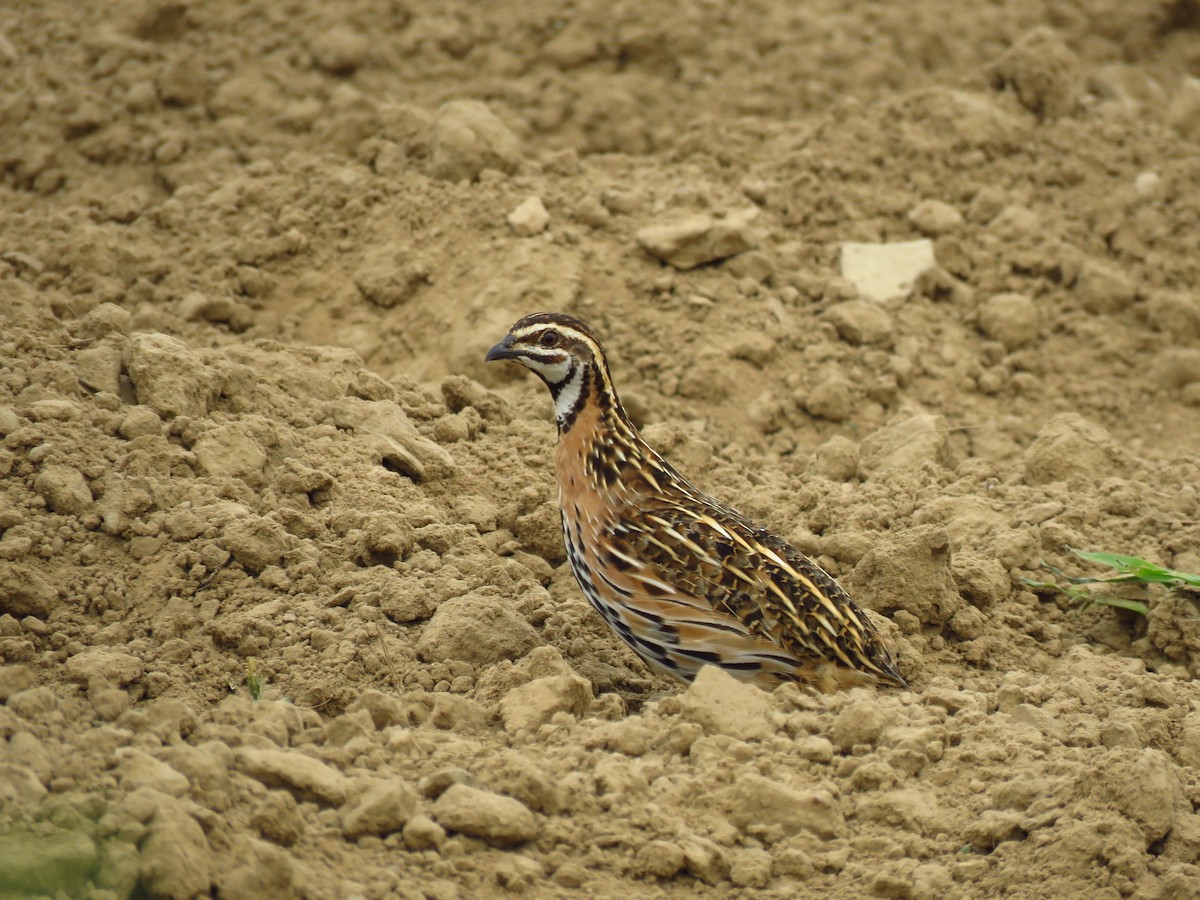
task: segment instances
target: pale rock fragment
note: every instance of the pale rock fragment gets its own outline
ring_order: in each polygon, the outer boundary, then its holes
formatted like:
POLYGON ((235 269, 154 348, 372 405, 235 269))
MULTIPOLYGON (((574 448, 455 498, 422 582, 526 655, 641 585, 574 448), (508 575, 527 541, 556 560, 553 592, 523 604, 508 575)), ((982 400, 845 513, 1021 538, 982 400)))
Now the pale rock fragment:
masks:
POLYGON ((951 565, 951 544, 948 532, 942 525, 925 525, 881 536, 879 540, 855 566, 845 581, 846 588, 859 603, 871 610, 885 612, 900 609, 909 612, 923 623, 937 625, 945 623, 964 605, 953 579, 951 565))
POLYGON ((117 775, 122 787, 131 791, 140 788, 149 788, 170 796, 179 797, 187 792, 189 785, 187 777, 167 764, 138 749, 126 747, 116 750, 117 775))
POLYGON ((199 823, 190 815, 184 802, 149 788, 141 788, 126 798, 126 802, 145 807, 150 813, 147 836, 140 844, 141 871, 140 884, 149 897, 191 897, 208 894, 216 867, 208 841, 199 823))
POLYGON ((338 400, 330 409, 334 423, 338 426, 382 438, 392 446, 392 452, 401 454, 414 477, 448 477, 455 469, 454 459, 444 448, 420 434, 408 416, 394 403, 382 400, 370 401, 348 397, 338 400))
POLYGON ((142 333, 132 335, 126 352, 125 365, 137 395, 138 403, 148 406, 160 415, 169 418, 181 415, 200 417, 205 416, 218 395, 220 386, 216 373, 205 364, 201 355, 176 338, 160 333, 142 333))
POLYGON ((40 619, 46 619, 50 614, 58 597, 58 593, 44 576, 32 567, 21 563, 6 563, 0 569, 0 614, 10 614, 17 617, 34 616, 40 619))
POLYGON ((270 787, 284 787, 303 797, 313 798, 332 805, 341 806, 347 799, 351 786, 349 779, 327 764, 297 751, 265 749, 245 747, 237 752, 235 759, 238 769, 270 787))
POLYGON ((860 444, 859 471, 865 475, 880 476, 897 471, 918 468, 929 461, 943 467, 952 465, 953 457, 949 441, 949 429, 945 419, 939 415, 923 414, 886 426, 868 435, 860 444))
POLYGON ((750 226, 758 211, 752 208, 728 213, 720 218, 707 213, 697 213, 670 222, 644 227, 635 234, 637 242, 647 253, 676 268, 685 270, 724 259, 753 248, 757 243, 750 226))
POLYGON ((370 778, 357 788, 355 798, 342 809, 341 818, 342 831, 350 838, 356 838, 366 834, 384 835, 401 830, 418 809, 419 796, 414 786, 400 777, 385 778, 370 778))
POLYGON ((1075 293, 1084 309, 1093 314, 1114 314, 1122 312, 1131 306, 1137 298, 1138 288, 1136 282, 1122 271, 1109 264, 1089 259, 1082 265, 1074 287, 1075 293))
POLYGON ((532 840, 538 833, 538 824, 534 813, 517 800, 461 784, 455 784, 445 791, 432 806, 433 819, 447 829, 481 839, 494 846, 505 847, 532 840))
POLYGON ((933 244, 927 238, 915 241, 880 244, 870 243, 844 242, 841 248, 841 275, 856 287, 862 299, 880 302, 905 298, 911 294, 919 278, 936 267, 933 244))
POLYGON ((507 693, 500 703, 501 718, 508 733, 515 734, 522 730, 534 730, 547 722, 559 711, 578 716, 585 712, 592 699, 592 690, 590 682, 580 676, 572 674, 540 678, 515 688, 507 693))
POLYGON ((734 785, 724 790, 718 797, 730 821, 742 830, 755 826, 776 827, 789 837, 804 831, 825 839, 837 837, 846 833, 844 814, 835 798, 826 790, 798 789, 758 775, 746 774, 739 777, 734 785))
POLYGON ((1062 413, 1051 418, 1038 432, 1034 440, 1026 450, 1023 459, 1026 484, 1042 485, 1060 481, 1075 485, 1095 483, 1118 474, 1124 469, 1123 454, 1106 430, 1075 413, 1062 413))
POLYGON ((310 893, 301 887, 305 880, 302 865, 288 852, 267 842, 247 837, 240 837, 235 848, 237 861, 227 868, 223 866, 216 874, 219 896, 224 900, 258 900, 269 897, 273 900, 299 900, 310 893))
POLYGON ((50 510, 65 515, 83 515, 92 507, 94 500, 93 494, 82 474, 79 470, 71 466, 59 464, 51 464, 41 470, 34 482, 35 490, 45 499, 50 510))
POLYGON ((1168 106, 1166 118, 1171 127, 1182 137, 1188 140, 1200 142, 1200 78, 1185 76, 1172 96, 1168 106))
POLYGON ((431 130, 432 173, 439 178, 452 181, 475 180, 484 169, 493 169, 507 173, 515 172, 521 161, 520 142, 510 129, 482 102, 473 100, 455 100, 445 104, 436 111, 431 130))
POLYGON ((519 658, 542 642, 536 631, 516 610, 497 597, 473 592, 443 602, 425 627, 416 645, 418 658, 431 662, 458 660, 481 666, 507 659, 519 658))
POLYGON ((243 478, 253 483, 261 480, 261 473, 267 457, 252 425, 245 422, 233 422, 216 426, 205 432, 192 447, 196 458, 206 473, 214 477, 229 478, 243 478))
POLYGON ((699 725, 709 734, 721 734, 741 740, 764 740, 773 733, 769 718, 771 707, 768 695, 756 687, 737 680, 723 669, 712 666, 704 666, 680 699, 682 717, 699 725))
POLYGON ((1037 27, 1021 36, 989 69, 996 88, 1012 87, 1021 105, 1040 118, 1052 119, 1070 115, 1077 107, 1083 91, 1083 79, 1079 59, 1057 32, 1048 27, 1037 27))
POLYGON ((962 214, 955 208, 941 201, 935 200, 924 200, 908 212, 908 220, 921 232, 931 237, 936 237, 956 231, 962 225, 964 220, 962 214))
POLYGON ((891 314, 878 304, 862 300, 851 300, 837 304, 829 309, 824 317, 835 326, 840 338, 853 346, 872 345, 890 345, 895 335, 895 326, 891 314))
POLYGON ((547 228, 550 222, 550 216, 541 199, 535 196, 526 199, 510 212, 506 218, 507 224, 517 237, 530 237, 541 233, 547 228))
POLYGON ((142 677, 144 670, 142 661, 136 656, 104 646, 93 646, 82 651, 69 658, 66 663, 66 673, 73 680, 85 684, 94 679, 99 678, 116 685, 128 684, 142 677))
POLYGON ((1032 342, 1037 338, 1040 328, 1040 313, 1034 301, 1026 295, 1011 293, 1002 293, 990 297, 980 305, 978 316, 979 329, 987 336, 1003 344, 1006 350, 1013 351, 1032 342))

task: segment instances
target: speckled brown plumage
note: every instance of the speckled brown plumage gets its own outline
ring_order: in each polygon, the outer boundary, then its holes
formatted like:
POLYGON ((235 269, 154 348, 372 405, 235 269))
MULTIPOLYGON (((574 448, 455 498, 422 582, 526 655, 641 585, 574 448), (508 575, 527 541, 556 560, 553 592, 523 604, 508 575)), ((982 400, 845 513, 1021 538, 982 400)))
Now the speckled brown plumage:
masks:
POLYGON ((792 680, 823 691, 872 682, 907 686, 871 621, 831 576, 785 541, 691 486, 642 438, 621 407, 600 342, 588 325, 569 315, 544 313, 521 318, 487 356, 488 361, 506 359, 520 362, 544 379, 554 400, 558 427, 557 470, 564 539, 569 563, 588 601, 614 630, 650 667, 689 682, 703 665, 716 665, 743 679, 768 687, 792 680))

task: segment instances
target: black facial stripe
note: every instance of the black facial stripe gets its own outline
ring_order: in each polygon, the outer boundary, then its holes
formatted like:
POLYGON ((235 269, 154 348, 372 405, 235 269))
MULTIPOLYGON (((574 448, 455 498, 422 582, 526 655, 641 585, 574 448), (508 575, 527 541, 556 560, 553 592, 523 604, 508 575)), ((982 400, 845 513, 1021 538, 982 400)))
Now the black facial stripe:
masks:
POLYGON ((573 360, 563 380, 553 384, 546 382, 552 395, 553 400, 557 402, 559 396, 563 389, 570 383, 578 368, 578 363, 573 360))
POLYGON ((520 349, 521 356, 534 362, 547 365, 553 365, 562 361, 564 355, 561 351, 555 352, 543 352, 533 349, 520 349))

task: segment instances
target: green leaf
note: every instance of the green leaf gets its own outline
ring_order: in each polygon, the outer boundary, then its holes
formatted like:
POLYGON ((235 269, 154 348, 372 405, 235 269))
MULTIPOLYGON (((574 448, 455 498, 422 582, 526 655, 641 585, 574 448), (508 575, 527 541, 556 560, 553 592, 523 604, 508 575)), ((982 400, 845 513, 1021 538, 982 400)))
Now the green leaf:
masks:
POLYGON ((1104 580, 1110 582, 1125 582, 1173 585, 1185 584, 1200 588, 1200 575, 1170 569, 1136 557, 1100 552, 1086 552, 1067 547, 1071 552, 1083 560, 1106 565, 1117 570, 1121 574, 1104 580))
POLYGON ((1091 598, 1091 602, 1097 605, 1102 605, 1122 609, 1145 616, 1149 614, 1149 607, 1146 603, 1136 600, 1104 596, 1096 596, 1091 598))

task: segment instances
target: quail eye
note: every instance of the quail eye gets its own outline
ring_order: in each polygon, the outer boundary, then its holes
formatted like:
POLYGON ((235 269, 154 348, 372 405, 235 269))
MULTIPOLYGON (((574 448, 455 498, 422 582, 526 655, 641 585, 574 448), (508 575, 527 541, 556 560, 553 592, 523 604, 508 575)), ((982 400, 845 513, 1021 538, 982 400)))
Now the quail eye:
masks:
POLYGON ((560 336, 558 332, 554 330, 548 330, 541 335, 539 342, 542 347, 547 348, 552 348, 557 346, 560 340, 560 336))

